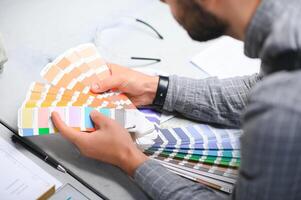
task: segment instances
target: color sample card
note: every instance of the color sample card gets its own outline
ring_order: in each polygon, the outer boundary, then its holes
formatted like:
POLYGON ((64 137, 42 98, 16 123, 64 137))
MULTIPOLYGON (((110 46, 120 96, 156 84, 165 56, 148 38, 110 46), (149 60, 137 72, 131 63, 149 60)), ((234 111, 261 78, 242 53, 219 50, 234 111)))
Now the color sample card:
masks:
POLYGON ((196 162, 200 162, 210 164, 216 164, 224 166, 238 167, 240 163, 239 140, 241 133, 240 131, 234 130, 218 129, 205 125, 193 125, 193 126, 165 129, 159 129, 157 138, 154 141, 153 145, 145 150, 145 153, 152 155, 158 155, 165 157, 196 162))
POLYGON ((138 110, 144 115, 146 119, 147 119, 151 122, 157 125, 161 125, 160 124, 165 122, 169 120, 174 117, 174 115, 168 114, 164 114, 149 108, 139 108, 138 110))
POLYGON ((168 148, 150 148, 147 150, 155 152, 158 151, 164 151, 167 153, 174 153, 185 154, 193 156, 206 156, 221 157, 236 158, 240 158, 240 151, 238 150, 210 150, 206 149, 202 150, 194 149, 190 149, 172 148, 174 149, 168 148))
POLYGON ((94 44, 88 44, 84 44, 77 47, 69 50, 65 53, 60 56, 52 62, 46 65, 46 67, 42 70, 41 75, 43 78, 53 85, 56 86, 78 91, 89 91, 90 85, 94 82, 104 79, 110 76, 110 71, 108 67, 104 61, 100 56, 94 44))
POLYGON ((201 184, 206 185, 210 187, 224 192, 231 193, 232 193, 234 186, 234 184, 222 180, 226 180, 225 178, 221 178, 217 176, 208 176, 202 173, 195 173, 175 165, 170 164, 165 162, 161 162, 162 165, 172 172, 179 175, 197 182, 201 184))
POLYGON ((174 128, 166 129, 160 129, 158 136, 154 141, 153 148, 168 148, 175 149, 173 148, 188 149, 201 150, 205 149, 210 150, 231 150, 240 149, 239 142, 239 138, 241 134, 240 130, 221 129, 217 129, 206 125, 201 124, 199 125, 195 125, 191 126, 174 128))
POLYGON ((23 107, 29 108, 38 107, 44 107, 55 106, 59 107, 70 106, 84 106, 104 108, 129 109, 135 109, 135 107, 129 99, 125 95, 111 92, 106 98, 99 98, 95 96, 88 95, 81 93, 77 93, 71 96, 65 95, 56 95, 34 92, 29 92, 27 98, 23 103, 23 107))
POLYGON ((55 107, 74 106, 85 106, 101 108, 134 109, 136 108, 132 103, 128 98, 128 97, 121 93, 116 91, 111 91, 101 94, 94 94, 92 93, 88 94, 80 92, 57 87, 46 84, 38 83, 35 82, 31 84, 29 91, 27 93, 25 101, 23 103, 22 107, 30 108, 39 107, 47 107, 51 106, 55 107))
POLYGON ((192 162, 199 163, 214 164, 226 167, 232 167, 236 168, 239 167, 240 163, 240 159, 238 158, 228 158, 224 157, 206 156, 197 156, 186 154, 173 153, 162 151, 158 152, 154 152, 147 150, 145 150, 145 153, 149 155, 154 155, 154 156, 158 155, 162 157, 165 157, 170 159, 174 159, 190 161, 192 162))
POLYGON ((158 156, 154 156, 150 158, 154 158, 153 159, 159 160, 180 166, 182 166, 188 169, 193 170, 201 171, 214 174, 225 177, 236 179, 238 175, 238 170, 234 168, 230 167, 219 166, 215 164, 212 165, 203 163, 197 163, 189 161, 174 159, 169 159, 165 157, 158 156))
POLYGON ((76 107, 73 106, 69 107, 45 107, 27 108, 23 108, 19 109, 18 116, 18 122, 19 134, 22 136, 28 136, 45 135, 57 133, 58 131, 53 125, 51 118, 51 113, 54 111, 58 113, 63 121, 69 126, 79 131, 90 132, 95 131, 94 125, 90 117, 90 113, 94 110, 98 111, 102 114, 118 122, 123 127, 128 129, 129 132, 134 133, 136 137, 141 137, 154 131, 155 130, 154 125, 147 120, 138 110, 132 109, 111 109, 105 108, 83 107, 76 107))
POLYGON ((18 112, 18 119, 19 134, 22 136, 47 135, 50 134, 57 133, 56 129, 53 125, 51 118, 51 113, 55 111, 59 114, 62 120, 69 126, 77 130, 81 131, 90 132, 95 130, 93 122, 91 121, 90 114, 92 110, 96 110, 106 116, 119 122, 122 126, 126 126, 126 114, 124 109, 98 109, 90 107, 49 107, 45 108, 21 108, 18 112))

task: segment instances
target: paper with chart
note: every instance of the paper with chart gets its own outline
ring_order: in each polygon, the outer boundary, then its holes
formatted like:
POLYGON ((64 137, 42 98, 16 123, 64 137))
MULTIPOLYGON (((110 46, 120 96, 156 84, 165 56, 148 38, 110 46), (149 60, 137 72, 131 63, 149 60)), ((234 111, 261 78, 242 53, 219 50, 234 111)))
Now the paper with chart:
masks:
POLYGON ((11 200, 20 199, 37 199, 46 192, 51 190, 58 189, 62 184, 56 179, 49 174, 21 153, 14 147, 8 143, 0 136, 0 158, 1 162, 0 169, 0 175, 1 179, 0 184, 0 193, 1 199, 11 200))
POLYGON ((237 40, 225 36, 218 39, 213 43, 206 49, 200 52, 199 54, 192 58, 191 62, 195 65, 200 68, 211 76, 216 76, 219 78, 227 78, 231 77, 238 76, 250 75, 255 73, 259 73, 261 63, 259 59, 250 59, 244 55, 244 50, 243 43, 237 40))

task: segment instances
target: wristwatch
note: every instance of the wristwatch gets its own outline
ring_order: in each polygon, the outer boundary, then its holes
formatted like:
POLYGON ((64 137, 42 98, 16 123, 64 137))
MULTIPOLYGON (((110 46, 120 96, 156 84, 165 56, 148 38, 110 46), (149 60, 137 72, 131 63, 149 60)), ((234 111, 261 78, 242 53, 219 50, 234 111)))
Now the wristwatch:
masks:
POLYGON ((157 90, 156 95, 153 102, 153 106, 154 106, 159 109, 162 109, 166 98, 169 84, 169 77, 163 76, 160 75, 159 78, 157 90))

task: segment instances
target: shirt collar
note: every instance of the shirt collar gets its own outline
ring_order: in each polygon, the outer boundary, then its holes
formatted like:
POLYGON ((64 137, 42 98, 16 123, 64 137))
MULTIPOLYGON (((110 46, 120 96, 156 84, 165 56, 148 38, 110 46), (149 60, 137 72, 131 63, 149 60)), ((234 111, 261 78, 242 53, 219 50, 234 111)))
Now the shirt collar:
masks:
POLYGON ((260 57, 260 53, 266 39, 269 35, 271 31, 275 18, 279 13, 279 10, 281 13, 281 7, 285 6, 280 2, 284 0, 262 0, 255 13, 251 20, 246 32, 244 50, 246 55, 252 58, 258 58, 260 57))

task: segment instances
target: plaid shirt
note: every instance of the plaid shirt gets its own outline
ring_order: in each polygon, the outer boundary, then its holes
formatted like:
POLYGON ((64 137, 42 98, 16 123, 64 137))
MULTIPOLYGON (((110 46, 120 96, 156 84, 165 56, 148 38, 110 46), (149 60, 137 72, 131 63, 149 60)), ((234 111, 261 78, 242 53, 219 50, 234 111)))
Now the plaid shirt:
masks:
MULTIPOLYGON (((265 199, 282 200, 301 199, 301 71, 298 71, 301 67, 301 2, 297 0, 262 0, 247 30, 245 42, 245 53, 250 57, 258 57, 262 59, 262 66, 260 75, 256 74, 252 76, 238 77, 220 80, 216 78, 197 80, 175 76, 171 76, 164 110, 180 113, 189 118, 198 120, 202 122, 215 123, 232 127, 243 128, 244 133, 241 139, 241 163, 239 176, 233 194, 228 198, 245 200, 252 199, 265 199)), ((189 181, 172 173, 153 160, 148 160, 136 169, 134 177, 138 185, 142 188, 154 199, 221 199, 222 197, 206 186, 189 181)))

